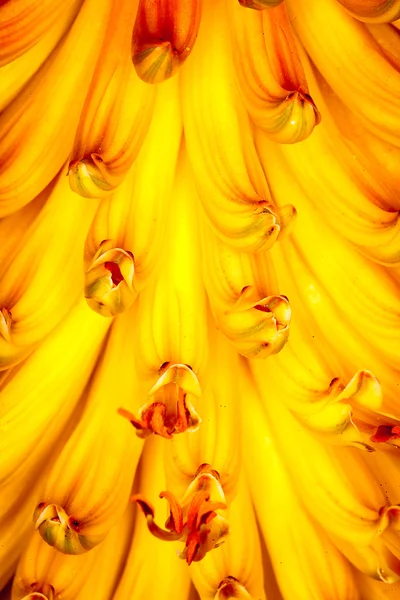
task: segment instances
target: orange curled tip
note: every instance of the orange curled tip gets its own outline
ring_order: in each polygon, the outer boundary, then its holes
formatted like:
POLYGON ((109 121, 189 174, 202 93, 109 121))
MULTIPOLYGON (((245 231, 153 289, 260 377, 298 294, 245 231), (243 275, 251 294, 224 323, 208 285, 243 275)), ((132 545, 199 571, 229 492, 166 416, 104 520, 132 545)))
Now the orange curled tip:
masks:
POLYGON ((245 8, 249 8, 260 11, 270 8, 274 8, 283 2, 283 0, 239 0, 239 4, 245 8))
POLYGON ((106 317, 113 317, 123 312, 132 305, 138 293, 135 287, 135 266, 133 254, 128 250, 118 247, 117 243, 110 240, 104 240, 99 247, 85 274, 84 294, 90 308, 99 314, 106 317))
POLYGON ((192 50, 197 37, 201 19, 201 0, 153 0, 140 0, 132 37, 132 59, 138 76, 147 83, 160 83, 172 77, 188 57, 192 50))
POLYGON ((400 0, 337 0, 354 18, 367 23, 373 23, 377 24, 393 22, 400 18, 400 0))
POLYGON ((217 593, 215 596, 214 600, 228 600, 232 599, 243 600, 252 600, 252 598, 240 581, 230 575, 223 580, 219 584, 217 593))
POLYGON ((0 336, 4 338, 5 341, 10 342, 11 340, 12 315, 10 310, 3 308, 0 311, 0 336))
POLYGON ((185 548, 180 554, 180 558, 185 559, 188 564, 199 561, 211 550, 217 547, 222 543, 229 532, 229 524, 221 514, 227 508, 223 491, 221 486, 214 476, 215 471, 208 465, 202 465, 200 472, 196 474, 180 503, 170 491, 161 492, 160 496, 168 501, 170 508, 170 513, 165 525, 165 530, 159 527, 154 521, 154 508, 144 497, 139 494, 134 495, 131 500, 136 502, 140 507, 146 518, 149 531, 156 537, 164 541, 172 541, 181 540, 185 542, 185 548))
POLYGON ((120 415, 128 419, 136 430, 138 437, 145 438, 153 433, 170 440, 174 434, 198 430, 201 420, 192 403, 191 398, 197 398, 202 394, 197 377, 189 365, 164 363, 160 370, 160 376, 156 383, 149 392, 149 400, 140 409, 137 417, 122 408, 118 411, 120 415))

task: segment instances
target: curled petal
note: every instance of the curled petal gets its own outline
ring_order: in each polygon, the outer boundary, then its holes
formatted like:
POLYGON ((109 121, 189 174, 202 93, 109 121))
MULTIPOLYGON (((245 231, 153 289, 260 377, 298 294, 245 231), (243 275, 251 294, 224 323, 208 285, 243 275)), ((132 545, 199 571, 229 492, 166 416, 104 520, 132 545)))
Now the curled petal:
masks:
POLYGON ((116 186, 112 180, 108 175, 107 171, 102 159, 98 154, 92 153, 89 158, 86 158, 79 161, 70 162, 68 174, 71 189, 80 195, 87 198, 102 198, 108 195, 116 186))
POLYGON ((369 23, 390 23, 400 18, 400 0, 338 0, 343 7, 354 17, 361 21, 369 23))
POLYGON ((188 57, 193 48, 197 36, 201 18, 201 0, 181 0, 178 4, 172 0, 140 0, 132 38, 132 58, 136 71, 140 78, 149 83, 160 83, 173 76, 188 57))
POLYGON ((80 555, 90 550, 103 539, 95 536, 89 537, 80 534, 82 526, 73 516, 69 516, 61 506, 53 504, 41 503, 35 510, 33 519, 35 525, 44 541, 56 549, 65 554, 80 555))
POLYGON ((265 358, 280 351, 288 340, 291 317, 291 309, 288 299, 284 296, 272 296, 254 299, 254 289, 251 286, 244 288, 234 307, 219 319, 218 323, 221 330, 235 346, 239 353, 249 358, 265 358))
POLYGON ((134 258, 131 252, 115 246, 113 241, 105 240, 101 244, 89 267, 86 272, 84 293, 89 306, 100 315, 108 317, 116 316, 126 310, 134 301, 137 295, 134 278, 135 274, 134 258))

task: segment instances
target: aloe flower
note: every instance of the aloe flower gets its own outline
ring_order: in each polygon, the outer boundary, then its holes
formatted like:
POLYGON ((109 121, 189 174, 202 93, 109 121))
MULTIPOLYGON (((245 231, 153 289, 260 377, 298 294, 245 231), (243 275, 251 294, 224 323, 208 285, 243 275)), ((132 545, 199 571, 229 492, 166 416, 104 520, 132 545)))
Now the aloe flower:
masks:
POLYGON ((400 44, 400 0, 2 0, 0 8, 0 600, 398 600, 400 596, 400 44))

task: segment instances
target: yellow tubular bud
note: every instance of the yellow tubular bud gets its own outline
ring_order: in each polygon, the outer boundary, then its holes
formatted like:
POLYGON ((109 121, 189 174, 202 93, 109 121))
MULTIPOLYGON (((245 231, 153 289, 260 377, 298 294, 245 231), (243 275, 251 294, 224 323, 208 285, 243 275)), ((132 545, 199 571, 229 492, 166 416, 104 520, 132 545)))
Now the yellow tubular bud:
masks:
POLYGON ((400 0, 337 0, 352 16, 361 21, 369 23, 389 23, 400 18, 400 0))
POLYGON ((46 544, 40 537, 33 533, 19 561, 13 583, 11 600, 27 600, 41 594, 48 600, 54 600, 60 597, 66 600, 75 600, 78 593, 93 567, 96 557, 95 553, 79 558, 66 556, 56 552, 46 544))
POLYGON ((175 433, 197 428, 199 421, 196 405, 201 392, 199 383, 207 361, 207 318, 205 294, 201 277, 201 256, 197 231, 195 198, 186 163, 181 160, 169 201, 166 228, 166 240, 160 256, 159 270, 140 295, 138 302, 136 357, 139 378, 143 385, 143 393, 150 395, 149 402, 143 403, 136 426, 146 436, 153 431, 168 438, 175 433))
POLYGON ((138 76, 147 83, 160 83, 173 76, 186 60, 191 52, 196 41, 201 20, 202 0, 180 0, 179 4, 172 0, 139 0, 139 4, 132 39, 132 59, 138 76))
POLYGON ((42 211, 27 230, 18 251, 2 275, 0 282, 0 307, 8 311, 9 319, 8 336, 3 335, 0 339, 0 369, 8 368, 26 357, 44 337, 50 333, 67 314, 82 292, 82 250, 87 229, 93 217, 95 206, 84 205, 70 190, 63 171, 58 178, 55 186, 42 211))
POLYGON ((114 240, 114 247, 133 254, 134 275, 131 289, 140 291, 158 263, 162 253, 169 199, 171 194, 182 131, 177 79, 173 79, 162 86, 155 88, 155 104, 152 118, 146 138, 135 162, 125 181, 115 190, 111 197, 104 199, 100 204, 87 236, 85 251, 85 268, 88 269, 104 240, 114 240))
MULTIPOLYGON (((252 444, 247 443, 249 439, 243 438, 244 462, 258 521, 269 552, 278 583, 284 600, 344 600, 360 600, 349 564, 340 552, 329 540, 323 529, 317 525, 302 502, 296 489, 290 479, 280 449, 276 443, 270 427, 251 382, 243 376, 243 418, 245 426, 242 431, 252 431, 252 444)), ((299 456, 299 446, 294 456, 299 456)))
POLYGON ((40 40, 54 24, 65 19, 71 6, 78 3, 71 0, 14 0, 16 1, 2 3, 0 10, 0 67, 13 61, 21 55, 37 44, 40 40))
POLYGON ((88 89, 90 84, 105 32, 110 8, 109 3, 103 2, 99 4, 97 0, 86 0, 83 5, 68 34, 19 95, 5 110, 0 116, 0 159, 2 166, 0 177, 0 216, 7 215, 28 203, 49 184, 68 157, 88 89))
MULTIPOLYGON (((150 534, 146 522, 140 509, 136 513, 134 533, 123 573, 113 596, 114 600, 133 600, 137 598, 156 598, 160 600, 169 600, 173 597, 185 600, 189 597, 190 581, 187 565, 182 561, 177 559, 177 551, 181 549, 181 543, 177 542, 169 544, 164 543, 150 534)), ((139 469, 139 489, 142 494, 150 499, 158 514, 165 514, 165 499, 159 499, 160 490, 165 489, 165 480, 163 464, 163 453, 165 449, 165 441, 154 436, 146 441, 139 469)))
POLYGON ((291 317, 291 309, 287 297, 278 294, 275 270, 268 252, 261 252, 251 255, 230 247, 216 237, 205 222, 202 228, 202 235, 204 262, 203 275, 212 310, 219 330, 226 336, 240 354, 249 358, 265 358, 280 351, 288 340, 291 317))
POLYGON ((332 88, 349 107, 360 115, 371 130, 384 139, 393 143, 398 147, 400 142, 400 74, 370 33, 365 25, 352 18, 335 0, 285 0, 292 23, 313 62, 332 88))
POLYGON ((193 564, 190 569, 191 577, 202 600, 226 600, 234 597, 240 600, 265 600, 263 585, 263 564, 258 530, 245 473, 241 472, 236 496, 229 505, 227 513, 227 518, 232 529, 232 533, 218 551, 209 553, 201 562, 193 564))
POLYGON ((87 578, 85 583, 77 594, 74 600, 86 600, 90 597, 100 600, 109 600, 113 595, 114 591, 119 583, 123 571, 125 566, 130 546, 132 541, 135 511, 133 504, 129 504, 116 526, 112 528, 110 532, 106 538, 93 552, 89 553, 95 555, 95 562, 87 578))
POLYGON ((269 190, 255 151, 250 121, 236 85, 231 43, 225 9, 223 2, 208 2, 205 6, 199 38, 192 56, 182 73, 182 92, 183 114, 188 154, 204 210, 216 234, 227 243, 239 249, 253 252, 271 247, 290 220, 287 209, 283 214, 273 206, 269 190))
POLYGON ((0 483, 4 502, 0 503, 0 515, 4 515, 14 502, 18 502, 43 470, 43 461, 68 423, 90 375, 101 347, 102 340, 109 326, 108 321, 100 319, 87 308, 86 303, 82 300, 62 323, 21 366, 10 372, 10 376, 6 378, 1 390, 0 419, 0 437, 2 441, 2 459, 0 467, 0 483), (43 375, 38 378, 38 372, 43 375))
MULTIPOLYGON (((0 113, 14 99, 47 58, 52 52, 66 31, 68 31, 76 15, 82 4, 82 0, 69 1, 65 12, 63 10, 62 18, 58 18, 49 29, 46 28, 43 37, 16 59, 1 68, 0 72, 1 76, 0 81, 0 113)), ((0 9, 0 33, 2 28, 1 21, 1 11, 5 11, 5 7, 0 9)), ((14 8, 19 2, 14 2, 14 8)), ((30 33, 29 28, 25 33, 30 33)), ((8 7, 13 6, 10 2, 8 7)))
POLYGON ((136 375, 131 366, 130 354, 132 350, 132 315, 128 313, 114 322, 104 355, 88 394, 87 407, 78 425, 47 478, 33 517, 35 526, 44 540, 61 552, 68 554, 82 554, 102 541, 123 513, 131 490, 136 464, 140 455, 142 444, 131 432, 117 412, 120 403, 129 404, 130 397, 136 393, 137 388, 136 375))
MULTIPOLYGON (((318 99, 319 105, 326 110, 324 121, 311 137, 299 146, 286 146, 278 149, 261 134, 257 136, 257 146, 271 187, 277 197, 285 201, 286 197, 280 190, 291 187, 283 180, 292 172, 307 201, 307 211, 310 205, 318 210, 339 234, 355 244, 364 254, 376 261, 390 265, 400 264, 400 220, 398 212, 378 205, 380 191, 370 178, 363 174, 361 180, 352 167, 354 152, 360 153, 354 148, 348 148, 343 141, 342 134, 334 124, 322 99, 318 99)), ((365 172, 366 165, 360 165, 361 174, 365 172)), ((394 148, 394 152, 399 154, 398 149, 394 148)), ((299 211, 300 205, 294 202, 299 211)), ((377 173, 378 182, 380 177, 377 173)))
MULTIPOLYGON (((299 51, 284 3, 270 10, 244 13, 233 1, 229 6, 234 55, 239 81, 245 104, 254 123, 266 133, 270 139, 278 143, 291 144, 305 140, 320 122, 321 116, 310 94, 299 51)), ((254 8, 253 4, 259 4, 250 0, 249 5, 254 8)))
POLYGON ((298 496, 309 509, 312 515, 327 531, 355 545, 366 545, 372 542, 382 527, 381 509, 389 504, 384 492, 375 479, 367 464, 368 455, 352 448, 325 445, 313 436, 287 409, 280 398, 280 391, 278 386, 268 379, 269 365, 260 370, 257 362, 253 362, 251 366, 261 395, 264 409, 271 423, 277 446, 287 464, 296 487, 298 496), (291 457, 297 452, 295 462, 291 457), (302 448, 302 452, 299 456, 298 448, 302 448))
POLYGON ((90 90, 82 114, 69 164, 69 179, 72 190, 85 197, 102 197, 107 195, 121 183, 136 157, 148 128, 153 106, 154 90, 141 82, 132 68, 129 52, 131 29, 138 3, 114 0, 109 21, 108 28, 90 90), (121 56, 126 58, 121 62, 121 56))
POLYGON ((222 487, 228 502, 233 498, 236 492, 241 460, 240 448, 237 442, 237 431, 240 426, 239 415, 239 401, 236 383, 232 375, 239 367, 238 356, 225 340, 223 336, 215 331, 215 325, 210 323, 209 330, 209 339, 210 355, 205 375, 206 384, 202 401, 202 422, 199 430, 189 435, 175 436, 168 446, 165 463, 167 483, 167 489, 173 489, 179 497, 183 495, 199 465, 205 463, 211 464, 219 474, 222 487))

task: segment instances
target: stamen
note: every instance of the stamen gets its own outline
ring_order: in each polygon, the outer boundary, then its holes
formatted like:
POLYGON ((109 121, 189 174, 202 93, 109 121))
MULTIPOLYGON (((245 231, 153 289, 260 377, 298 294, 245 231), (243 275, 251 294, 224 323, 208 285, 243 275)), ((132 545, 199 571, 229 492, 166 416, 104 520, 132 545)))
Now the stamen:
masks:
POLYGON ((170 505, 170 516, 167 521, 166 526, 169 529, 176 531, 176 533, 181 533, 183 529, 183 514, 182 509, 178 503, 174 495, 171 492, 165 491, 160 493, 160 498, 166 498, 170 505))
POLYGON ((200 397, 200 387, 196 376, 190 366, 165 362, 160 369, 160 377, 149 393, 151 400, 140 408, 138 418, 124 409, 119 409, 119 413, 130 421, 135 428, 138 436, 144 439, 153 433, 170 440, 174 434, 196 430, 201 422, 200 418, 189 399, 189 396, 200 397))
POLYGON ((146 518, 149 531, 156 537, 165 541, 175 541, 179 539, 185 542, 185 547, 180 556, 189 564, 199 561, 211 550, 219 546, 224 540, 229 531, 229 526, 226 520, 219 513, 227 508, 221 486, 213 474, 220 475, 207 464, 200 466, 180 505, 171 492, 162 492, 159 498, 166 498, 170 505, 170 514, 165 524, 167 532, 154 523, 154 508, 142 495, 134 495, 131 500, 137 502, 141 508, 146 518), (216 496, 215 500, 211 499, 212 494, 216 496))
POLYGON ((371 442, 379 443, 383 443, 393 439, 400 439, 400 426, 381 425, 377 427, 377 428, 374 434, 370 438, 371 442))

